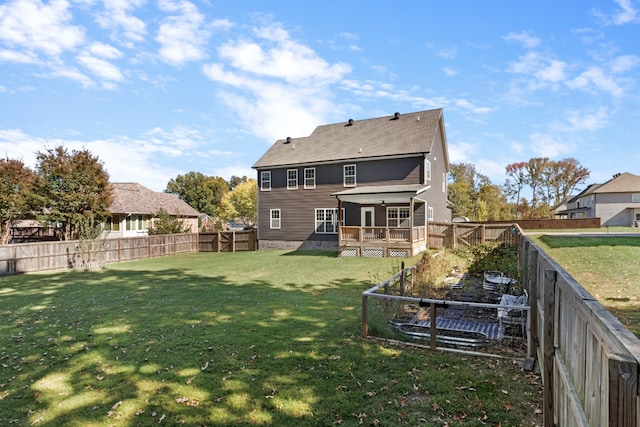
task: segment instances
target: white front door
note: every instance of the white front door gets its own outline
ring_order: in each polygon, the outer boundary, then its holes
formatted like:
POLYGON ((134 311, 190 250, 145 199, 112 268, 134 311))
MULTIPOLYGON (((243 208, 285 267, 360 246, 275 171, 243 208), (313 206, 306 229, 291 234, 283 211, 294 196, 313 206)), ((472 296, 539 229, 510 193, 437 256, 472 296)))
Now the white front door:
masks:
POLYGON ((375 226, 375 211, 374 207, 365 207, 361 208, 361 226, 364 227, 371 227, 375 226))

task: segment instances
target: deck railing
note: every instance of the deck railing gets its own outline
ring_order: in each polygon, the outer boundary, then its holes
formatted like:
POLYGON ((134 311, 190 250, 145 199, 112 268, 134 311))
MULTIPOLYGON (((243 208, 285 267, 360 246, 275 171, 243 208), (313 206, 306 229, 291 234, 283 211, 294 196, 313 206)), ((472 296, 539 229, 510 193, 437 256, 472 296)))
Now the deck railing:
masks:
MULTIPOLYGON (((340 229, 340 242, 411 242, 411 228, 375 227, 343 226, 340 229)), ((413 241, 418 241, 426 239, 426 226, 413 227, 413 241)))

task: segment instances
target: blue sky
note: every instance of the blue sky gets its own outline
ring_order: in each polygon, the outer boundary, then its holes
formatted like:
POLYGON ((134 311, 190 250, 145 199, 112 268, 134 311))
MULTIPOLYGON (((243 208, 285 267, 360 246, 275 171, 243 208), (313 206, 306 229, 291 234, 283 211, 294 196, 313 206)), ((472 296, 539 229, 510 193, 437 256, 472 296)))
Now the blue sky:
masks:
POLYGON ((472 162, 497 185, 505 182, 504 166, 534 157, 575 158, 592 172, 589 182, 603 182, 619 171, 640 174, 640 1, 632 0, 371 1, 155 0, 11 0, 0 3, 0 154, 35 165, 35 152, 63 144, 70 149, 88 148, 104 162, 113 182, 134 181, 161 192, 170 178, 192 171, 218 176, 255 175, 251 166, 277 138, 308 136, 317 125, 443 107, 451 162, 472 162))

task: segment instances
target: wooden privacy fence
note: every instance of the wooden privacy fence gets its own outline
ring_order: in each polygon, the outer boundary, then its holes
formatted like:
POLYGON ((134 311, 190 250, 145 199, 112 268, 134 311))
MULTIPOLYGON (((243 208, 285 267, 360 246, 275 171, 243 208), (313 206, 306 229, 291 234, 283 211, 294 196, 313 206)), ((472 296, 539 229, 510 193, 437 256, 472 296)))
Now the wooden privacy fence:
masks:
POLYGON ((74 268, 90 269, 108 263, 163 256, 197 251, 198 237, 196 233, 157 235, 139 237, 108 239, 101 239, 94 241, 60 241, 4 245, 0 246, 0 275, 37 272, 74 268))
POLYGON ((544 390, 544 427, 561 426, 605 426, 636 427, 640 425, 638 384, 640 359, 640 340, 636 337, 561 267, 527 237, 520 237, 519 252, 524 285, 529 290, 531 310, 530 339, 537 350, 543 376, 544 390))
POLYGON ((225 252, 248 251, 253 251, 257 250, 257 233, 255 229, 250 230, 234 231, 223 231, 208 233, 199 233, 198 248, 198 252, 225 252))
POLYGON ((492 242, 511 244, 516 244, 518 237, 518 231, 516 225, 512 224, 489 224, 429 222, 428 237, 428 248, 433 249, 445 248, 452 249, 461 245, 466 246, 473 246, 485 243, 492 242))

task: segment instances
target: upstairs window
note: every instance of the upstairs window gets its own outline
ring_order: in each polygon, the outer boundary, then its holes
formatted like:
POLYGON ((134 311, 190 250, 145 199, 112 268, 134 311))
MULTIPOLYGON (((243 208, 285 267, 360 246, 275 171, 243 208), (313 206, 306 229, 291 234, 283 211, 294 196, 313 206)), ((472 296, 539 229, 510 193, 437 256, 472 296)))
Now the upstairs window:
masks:
POLYGON ((316 169, 314 168, 305 168, 304 171, 304 188, 307 189, 312 189, 316 187, 316 169))
POLYGON ((638 193, 634 194, 632 194, 632 202, 635 203, 639 203, 640 201, 640 194, 638 193))
POLYGON ((296 169, 291 169, 287 170, 287 188, 288 190, 297 189, 298 187, 298 170, 296 169))
POLYGON ((262 171, 260 175, 260 185, 261 191, 270 191, 271 189, 271 171, 262 171))
POLYGON ((356 166, 357 165, 354 164, 350 165, 344 165, 343 168, 343 183, 344 187, 355 187, 356 185, 356 166))
POLYGON ((427 210, 428 214, 427 217, 428 221, 433 221, 434 217, 434 211, 433 207, 428 207, 427 210))
POLYGON ((425 159, 424 167, 425 177, 425 182, 423 183, 427 184, 431 179, 431 162, 427 159, 425 159))

